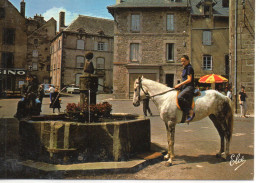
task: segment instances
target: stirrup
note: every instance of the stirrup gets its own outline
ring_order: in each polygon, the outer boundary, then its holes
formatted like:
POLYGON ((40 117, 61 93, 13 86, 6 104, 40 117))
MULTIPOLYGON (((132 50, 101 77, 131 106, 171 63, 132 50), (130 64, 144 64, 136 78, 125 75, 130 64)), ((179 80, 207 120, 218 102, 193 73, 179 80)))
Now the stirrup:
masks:
POLYGON ((193 120, 195 116, 195 112, 193 112, 193 115, 188 117, 186 121, 187 122, 189 122, 193 120))

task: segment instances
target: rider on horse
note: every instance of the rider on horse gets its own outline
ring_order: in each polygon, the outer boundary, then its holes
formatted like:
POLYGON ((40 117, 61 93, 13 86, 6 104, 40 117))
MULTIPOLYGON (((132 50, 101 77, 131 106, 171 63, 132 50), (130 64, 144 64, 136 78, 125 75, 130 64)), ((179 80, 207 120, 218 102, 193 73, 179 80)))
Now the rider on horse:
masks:
POLYGON ((194 71, 190 63, 189 57, 187 55, 183 55, 181 58, 181 61, 184 68, 182 74, 182 82, 176 85, 175 86, 176 89, 181 89, 181 91, 178 96, 178 101, 180 106, 184 113, 188 116, 186 121, 189 122, 195 117, 195 113, 191 108, 194 91, 194 71))

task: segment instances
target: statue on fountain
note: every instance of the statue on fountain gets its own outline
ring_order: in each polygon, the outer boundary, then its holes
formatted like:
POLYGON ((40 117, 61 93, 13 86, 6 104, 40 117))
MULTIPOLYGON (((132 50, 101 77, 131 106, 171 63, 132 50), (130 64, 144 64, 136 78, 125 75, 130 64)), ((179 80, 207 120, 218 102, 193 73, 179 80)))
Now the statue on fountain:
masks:
POLYGON ((86 57, 87 60, 86 61, 84 67, 84 72, 88 74, 94 74, 94 66, 91 60, 92 60, 93 56, 93 54, 94 53, 91 52, 87 53, 85 57, 86 57))
POLYGON ((33 115, 39 115, 41 111, 41 104, 39 100, 37 99, 38 87, 38 80, 36 76, 29 75, 26 79, 27 80, 27 84, 24 84, 22 88, 22 98, 18 103, 17 107, 17 111, 15 115, 13 116, 19 119, 23 118, 30 117, 33 115))

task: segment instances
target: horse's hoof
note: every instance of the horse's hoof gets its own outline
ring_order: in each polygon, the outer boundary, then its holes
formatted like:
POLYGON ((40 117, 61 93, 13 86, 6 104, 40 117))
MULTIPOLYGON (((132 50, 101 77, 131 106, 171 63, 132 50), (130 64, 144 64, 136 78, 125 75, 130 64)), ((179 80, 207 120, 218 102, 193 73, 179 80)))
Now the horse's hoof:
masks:
POLYGON ((221 158, 221 153, 217 153, 216 156, 217 158, 221 158))
POLYGON ((225 161, 228 161, 228 155, 224 152, 222 153, 221 154, 221 159, 225 161))
POLYGON ((168 167, 172 166, 172 163, 168 162, 167 163, 166 161, 165 166, 168 167))
POLYGON ((166 162, 169 158, 169 154, 168 154, 164 156, 164 159, 166 162))

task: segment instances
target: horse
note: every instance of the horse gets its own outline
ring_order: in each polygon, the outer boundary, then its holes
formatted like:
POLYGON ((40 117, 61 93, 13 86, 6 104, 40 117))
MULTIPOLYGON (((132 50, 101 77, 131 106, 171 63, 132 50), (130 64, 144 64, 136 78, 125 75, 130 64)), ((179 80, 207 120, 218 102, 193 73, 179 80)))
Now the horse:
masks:
MULTIPOLYGON (((165 85, 152 80, 147 79, 143 77, 141 79, 140 77, 134 81, 134 87, 133 104, 135 107, 139 106, 141 101, 148 95, 155 104, 159 111, 160 117, 164 122, 166 127, 167 132, 168 148, 168 153, 164 157, 167 161, 168 165, 172 165, 175 156, 174 151, 175 130, 176 124, 180 123, 182 120, 183 111, 178 108, 177 103, 177 93, 176 89, 165 86, 165 85)), ((210 118, 217 130, 221 140, 220 151, 216 154, 217 158, 222 158, 226 161, 229 155, 229 148, 233 130, 233 110, 232 106, 231 101, 228 97, 214 90, 205 90, 207 91, 202 91, 200 96, 194 98, 195 106, 194 111, 196 115, 191 122, 198 121, 206 117, 210 118)))

